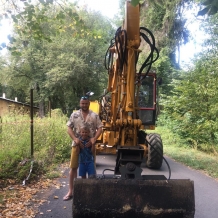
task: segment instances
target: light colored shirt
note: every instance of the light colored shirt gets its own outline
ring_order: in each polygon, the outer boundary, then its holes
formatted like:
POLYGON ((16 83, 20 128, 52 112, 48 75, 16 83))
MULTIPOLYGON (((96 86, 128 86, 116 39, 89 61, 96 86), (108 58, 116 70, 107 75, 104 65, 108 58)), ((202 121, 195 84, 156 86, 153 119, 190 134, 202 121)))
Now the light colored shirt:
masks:
POLYGON ((72 128, 76 137, 79 137, 80 128, 85 125, 90 129, 90 137, 94 137, 97 129, 103 127, 103 125, 98 115, 94 112, 90 110, 89 111, 88 116, 87 114, 86 120, 84 120, 81 109, 77 111, 72 113, 67 123, 67 126, 72 128))

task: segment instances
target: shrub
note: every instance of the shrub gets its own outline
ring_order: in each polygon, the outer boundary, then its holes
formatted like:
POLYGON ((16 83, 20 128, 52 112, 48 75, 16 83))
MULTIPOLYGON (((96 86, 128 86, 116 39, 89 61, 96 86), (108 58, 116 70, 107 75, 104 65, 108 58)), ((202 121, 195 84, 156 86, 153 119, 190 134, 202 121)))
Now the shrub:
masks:
POLYGON ((60 163, 70 159, 70 145, 71 141, 69 136, 67 135, 67 131, 66 125, 67 117, 58 111, 54 110, 51 118, 47 117, 41 119, 37 117, 34 118, 33 128, 34 132, 33 139, 33 157, 31 157, 31 145, 30 124, 30 120, 29 115, 10 114, 2 118, 0 125, 0 147, 1 151, 0 156, 0 178, 16 178, 19 180, 25 179, 25 177, 29 174, 30 166, 30 160, 34 159, 34 166, 32 174, 39 174, 47 169, 51 164, 56 163, 60 163), (24 160, 28 160, 25 164, 21 164, 24 160))

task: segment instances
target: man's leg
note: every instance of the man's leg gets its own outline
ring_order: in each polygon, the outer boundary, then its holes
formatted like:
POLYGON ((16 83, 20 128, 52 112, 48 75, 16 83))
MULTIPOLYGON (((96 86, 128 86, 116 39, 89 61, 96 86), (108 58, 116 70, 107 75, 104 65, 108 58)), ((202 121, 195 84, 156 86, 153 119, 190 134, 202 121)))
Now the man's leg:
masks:
POLYGON ((78 162, 78 155, 76 151, 76 147, 72 147, 71 156, 70 164, 69 181, 69 188, 68 193, 64 196, 63 200, 70 200, 72 198, 73 192, 73 185, 74 185, 73 183, 75 178, 77 178, 77 174, 78 162))
POLYGON ((71 168, 69 172, 69 188, 68 192, 63 198, 63 200, 68 201, 66 200, 70 200, 73 196, 73 189, 74 183, 73 183, 75 178, 77 178, 77 168, 71 168))
POLYGON ((69 178, 70 176, 69 181, 69 190, 68 195, 72 195, 73 193, 73 187, 74 183, 73 183, 75 178, 77 178, 77 168, 71 168, 69 174, 69 178))

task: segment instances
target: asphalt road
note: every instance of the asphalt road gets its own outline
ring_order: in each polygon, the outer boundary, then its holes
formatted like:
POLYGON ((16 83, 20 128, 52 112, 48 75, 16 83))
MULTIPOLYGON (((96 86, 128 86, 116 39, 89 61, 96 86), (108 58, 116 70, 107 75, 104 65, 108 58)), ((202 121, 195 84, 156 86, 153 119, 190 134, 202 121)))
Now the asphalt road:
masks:
MULTIPOLYGON (((194 181, 195 195, 195 207, 196 209, 195 214, 195 218, 218 218, 218 181, 211 178, 198 171, 189 168, 183 165, 178 163, 167 157, 165 157, 170 165, 171 171, 171 179, 190 179, 194 181)), ((40 206, 39 211, 35 218, 72 218, 72 200, 68 201, 62 201, 63 196, 67 193, 69 185, 68 176, 69 169, 66 169, 65 173, 67 177, 65 178, 60 178, 59 181, 62 185, 62 189, 57 189, 53 188, 49 190, 45 193, 39 193, 39 198, 48 200, 44 204, 40 206), (59 198, 54 198, 55 195, 59 198)), ((115 155, 98 155, 96 161, 97 173, 101 174, 104 169, 114 169, 115 159, 115 155)), ((164 162, 160 170, 157 171, 146 168, 144 162, 142 165, 143 170, 142 174, 145 175, 158 175, 156 174, 165 175, 168 179, 169 175, 169 172, 166 164, 164 162)), ((104 172, 108 174, 114 174, 110 171, 104 172)))

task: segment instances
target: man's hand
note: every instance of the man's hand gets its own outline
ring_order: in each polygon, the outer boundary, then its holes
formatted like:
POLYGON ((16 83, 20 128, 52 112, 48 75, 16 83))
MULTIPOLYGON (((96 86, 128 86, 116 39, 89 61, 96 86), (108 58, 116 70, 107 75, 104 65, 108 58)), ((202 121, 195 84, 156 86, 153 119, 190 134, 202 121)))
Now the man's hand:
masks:
POLYGON ((82 149, 84 149, 84 146, 80 140, 79 142, 79 147, 82 149))
POLYGON ((75 145, 79 145, 80 143, 80 142, 79 138, 76 138, 74 139, 75 145))
POLYGON ((77 146, 78 146, 82 149, 84 149, 84 145, 82 143, 79 139, 80 138, 76 138, 74 141, 76 145, 77 146))
POLYGON ((94 145, 96 141, 95 138, 90 138, 90 140, 86 143, 85 147, 92 147, 92 145, 94 145))
POLYGON ((94 145, 96 143, 96 139, 94 137, 90 139, 92 145, 94 145))

